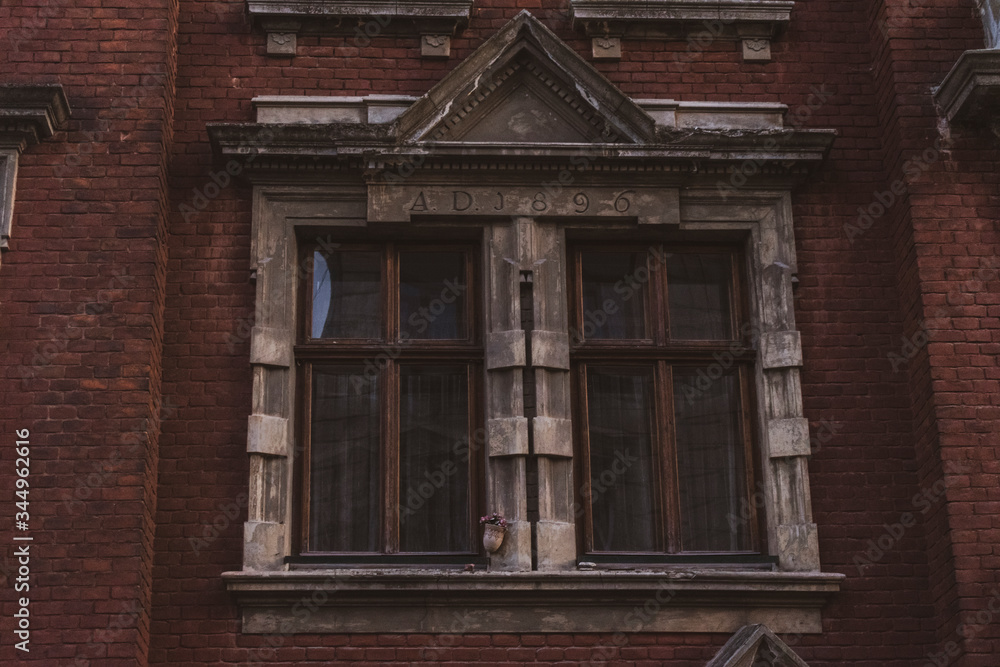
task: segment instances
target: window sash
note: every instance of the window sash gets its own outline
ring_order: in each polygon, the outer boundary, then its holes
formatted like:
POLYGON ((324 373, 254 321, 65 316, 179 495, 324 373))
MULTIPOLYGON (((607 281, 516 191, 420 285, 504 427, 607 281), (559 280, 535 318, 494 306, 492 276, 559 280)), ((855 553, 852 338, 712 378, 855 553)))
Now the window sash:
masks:
MULTIPOLYGON (((335 562, 347 558, 360 562, 393 560, 427 562, 426 558, 480 557, 476 519, 484 506, 482 404, 483 349, 479 342, 476 255, 472 245, 430 246, 419 244, 350 244, 337 250, 378 249, 382 254, 383 278, 380 294, 382 325, 379 339, 314 339, 312 311, 312 272, 304 279, 304 314, 295 351, 300 372, 300 431, 303 448, 296 465, 298 526, 296 552, 307 558, 329 556, 335 562), (314 378, 330 368, 352 369, 355 389, 375 388, 378 424, 376 473, 370 477, 377 481, 377 507, 368 509, 377 517, 376 535, 359 548, 357 542, 344 549, 344 542, 317 539, 310 530, 323 524, 312 515, 316 510, 313 504, 315 457, 324 456, 323 447, 329 443, 312 442, 318 422, 314 420, 314 378), (400 341, 398 309, 399 254, 424 250, 460 252, 465 265, 464 339, 414 339, 400 341), (424 472, 425 482, 412 478, 410 486, 420 496, 407 500, 408 488, 401 488, 405 480, 405 461, 401 461, 401 426, 405 426, 407 414, 401 403, 406 393, 401 384, 411 370, 447 367, 466 375, 461 392, 453 387, 449 392, 465 401, 464 417, 451 425, 462 432, 436 451, 424 452, 435 461, 427 471, 411 464, 410 471, 418 477, 424 472), (425 542, 405 552, 400 549, 420 531, 405 532, 407 521, 417 520, 432 507, 441 515, 441 494, 456 490, 452 482, 462 478, 462 512, 450 529, 452 536, 446 548, 435 550, 425 542)), ((304 258, 311 257, 315 246, 304 247, 304 258)), ((424 438, 425 450, 434 438, 424 438)))
MULTIPOLYGON (((737 549, 691 549, 684 546, 682 507, 679 478, 673 376, 675 369, 706 369, 717 363, 717 355, 730 353, 734 345, 748 344, 737 340, 738 333, 744 333, 745 296, 741 284, 742 260, 737 252, 721 246, 658 247, 654 252, 687 253, 708 252, 730 257, 729 307, 730 339, 713 340, 674 340, 670 338, 667 270, 662 270, 646 284, 644 298, 651 336, 645 340, 595 340, 570 334, 574 388, 574 428, 577 445, 577 493, 580 548, 584 554, 628 560, 659 555, 663 557, 686 554, 762 554, 762 518, 753 501, 754 481, 759 475, 753 445, 752 357, 735 355, 729 372, 734 376, 736 409, 733 443, 740 449, 732 455, 742 459, 742 472, 729 506, 735 512, 734 523, 743 533, 737 549), (601 550, 600 536, 595 534, 595 496, 600 495, 602 484, 592 484, 595 474, 608 474, 603 470, 594 470, 588 373, 616 367, 647 368, 652 377, 651 458, 654 473, 650 488, 656 504, 652 511, 651 549, 601 550)), ((584 317, 582 255, 594 246, 583 244, 571 250, 570 292, 572 325, 581 333, 584 317)), ((627 245, 610 247, 604 244, 600 249, 644 251, 650 246, 627 245)))

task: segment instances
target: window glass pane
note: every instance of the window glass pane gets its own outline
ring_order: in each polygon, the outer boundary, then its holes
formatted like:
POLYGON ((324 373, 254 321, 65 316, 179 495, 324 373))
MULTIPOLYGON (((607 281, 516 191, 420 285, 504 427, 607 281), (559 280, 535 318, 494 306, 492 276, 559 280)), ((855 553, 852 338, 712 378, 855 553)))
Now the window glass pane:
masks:
POLYGON ((1000 0, 981 0, 981 4, 986 36, 986 46, 989 48, 996 48, 1000 47, 1000 0))
POLYGON ((468 337, 466 319, 468 278, 466 274, 466 255, 462 252, 400 252, 400 339, 464 339, 468 337))
POLYGON ((654 385, 652 368, 632 367, 601 368, 590 365, 587 369, 587 392, 590 448, 591 492, 594 551, 653 551, 657 546, 655 467, 652 452, 654 425, 654 385))
POLYGON ((674 401, 677 462, 681 510, 683 545, 684 551, 741 551, 750 549, 749 538, 751 531, 746 485, 746 464, 739 426, 740 412, 738 381, 736 375, 725 375, 705 385, 695 369, 674 367, 674 401))
POLYGON ((373 339, 381 337, 381 322, 380 291, 382 267, 380 253, 369 251, 335 251, 327 254, 317 249, 313 257, 312 338, 322 338, 373 339))
POLYGON ((365 377, 363 366, 326 366, 313 368, 312 389, 310 472, 310 551, 353 551, 372 552, 378 550, 380 491, 378 378, 365 377))
POLYGON ((668 260, 668 291, 671 338, 679 340, 711 340, 728 339, 732 338, 730 306, 731 267, 729 255, 709 254, 675 253, 668 260))
POLYGON ((647 339, 645 319, 645 291, 649 287, 650 273, 647 264, 647 252, 582 252, 581 256, 582 272, 583 331, 576 334, 575 339, 647 339))
POLYGON ((407 365, 400 366, 399 466, 400 472, 400 506, 399 510, 400 550, 404 552, 468 552, 470 548, 470 496, 468 450, 469 425, 468 368, 463 365, 407 365))

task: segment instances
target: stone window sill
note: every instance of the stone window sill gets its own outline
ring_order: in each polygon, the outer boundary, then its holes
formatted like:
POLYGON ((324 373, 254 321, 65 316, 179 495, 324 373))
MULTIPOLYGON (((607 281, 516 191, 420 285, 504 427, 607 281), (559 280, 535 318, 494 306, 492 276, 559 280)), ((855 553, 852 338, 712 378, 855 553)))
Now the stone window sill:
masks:
POLYGON ((987 125, 996 123, 1000 118, 1000 49, 967 50, 961 56, 935 92, 934 97, 947 121, 971 125, 987 125))
POLYGON ((839 588, 843 574, 688 568, 546 572, 509 572, 411 568, 359 569, 330 568, 267 572, 230 572, 222 575, 241 608, 244 634, 425 632, 438 633, 490 632, 732 632, 749 623, 764 623, 776 632, 817 633, 821 631, 820 609, 839 588))

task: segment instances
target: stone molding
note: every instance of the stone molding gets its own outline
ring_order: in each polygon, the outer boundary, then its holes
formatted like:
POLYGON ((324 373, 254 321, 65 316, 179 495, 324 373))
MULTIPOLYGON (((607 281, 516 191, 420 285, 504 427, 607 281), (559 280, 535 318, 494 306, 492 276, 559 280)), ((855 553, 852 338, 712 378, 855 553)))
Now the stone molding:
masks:
POLYGON ((450 56, 450 37, 467 24, 471 13, 473 0, 421 0, 402 2, 394 0, 247 0, 247 8, 253 22, 267 33, 267 54, 274 56, 295 56, 297 46, 297 37, 302 34, 328 34, 354 36, 355 46, 366 47, 371 39, 383 34, 412 34, 421 36, 421 49, 423 57, 440 58, 450 56))
POLYGON ((934 93, 934 97, 944 117, 950 122, 972 125, 995 125, 1000 119, 1000 49, 965 50, 934 93))
POLYGON ((734 634, 705 667, 749 667, 764 663, 770 667, 808 667, 807 663, 800 658, 766 625, 756 624, 743 627, 734 634))
POLYGON ((302 570, 269 573, 227 572, 224 576, 242 611, 244 634, 427 632, 707 632, 732 633, 745 625, 747 617, 764 620, 778 632, 810 634, 821 632, 820 609, 838 588, 843 575, 676 569, 672 571, 588 572, 472 572, 412 568, 367 570, 350 569, 302 570), (287 610, 297 602, 302 606, 317 600, 330 602, 314 604, 311 613, 288 614, 287 610), (463 620, 462 629, 453 628, 456 617, 463 620))
POLYGON ((790 20, 794 2, 783 0, 645 0, 638 2, 615 0, 571 0, 574 25, 584 29, 589 36, 617 35, 632 36, 678 36, 715 28, 723 38, 744 38, 748 37, 773 38, 790 20))

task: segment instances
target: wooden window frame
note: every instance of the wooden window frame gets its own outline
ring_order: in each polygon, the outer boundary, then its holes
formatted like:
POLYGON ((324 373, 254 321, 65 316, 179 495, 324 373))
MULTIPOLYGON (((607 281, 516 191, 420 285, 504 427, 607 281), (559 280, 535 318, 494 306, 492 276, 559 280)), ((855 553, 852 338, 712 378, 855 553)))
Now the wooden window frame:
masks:
MULTIPOLYGON (((743 443, 746 517, 750 549, 745 551, 687 551, 682 548, 680 487, 677 472, 674 424, 673 368, 680 367, 703 368, 716 362, 714 355, 728 352, 748 327, 749 298, 745 286, 746 261, 741 248, 735 245, 661 244, 657 252, 726 254, 730 262, 730 338, 725 340, 671 340, 670 335, 667 270, 650 271, 650 279, 641 290, 644 305, 647 339, 577 340, 571 348, 571 369, 573 386, 574 462, 576 503, 584 510, 577 524, 578 548, 581 560, 601 562, 725 562, 768 561, 764 517, 753 501, 755 485, 762 477, 755 439, 756 403, 753 389, 754 355, 734 359, 731 373, 736 375, 739 389, 739 438, 743 443), (658 504, 654 513, 657 523, 656 552, 607 552, 594 550, 587 384, 587 366, 641 366, 653 369, 653 397, 655 430, 651 437, 656 471, 654 491, 658 504)), ((570 314, 571 328, 583 333, 586 314, 583 302, 583 254, 587 252, 639 252, 650 256, 650 244, 602 243, 587 241, 573 243, 568 250, 570 314)))
POLYGON ((309 268, 301 273, 294 356, 299 369, 297 393, 299 454, 294 463, 293 556, 286 557, 286 562, 297 564, 453 565, 485 562, 485 555, 478 537, 478 519, 485 504, 485 471, 483 447, 478 445, 484 424, 482 382, 484 358, 482 339, 481 269, 479 248, 473 243, 432 244, 422 240, 383 242, 345 242, 336 249, 381 252, 382 280, 380 293, 381 339, 325 339, 312 337, 313 276, 312 271, 313 252, 323 249, 315 240, 300 244, 300 266, 309 268), (402 364, 438 362, 468 366, 469 536, 469 551, 458 552, 399 552, 400 475, 399 470, 399 377, 402 364), (381 355, 386 358, 379 368, 380 445, 379 466, 380 492, 378 552, 309 551, 312 382, 313 367, 329 364, 366 364, 381 355), (399 290, 400 256, 401 252, 464 252, 466 275, 465 339, 450 340, 409 338, 407 343, 400 343, 399 290))

